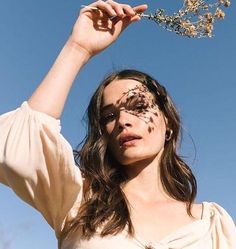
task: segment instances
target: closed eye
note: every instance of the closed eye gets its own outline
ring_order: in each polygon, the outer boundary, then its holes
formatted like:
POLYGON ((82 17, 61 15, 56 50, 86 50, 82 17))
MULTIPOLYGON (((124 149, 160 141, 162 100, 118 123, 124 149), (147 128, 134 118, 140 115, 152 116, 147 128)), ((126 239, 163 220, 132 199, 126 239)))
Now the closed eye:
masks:
POLYGON ((146 103, 140 102, 142 103, 139 103, 135 105, 135 109, 140 112, 146 110, 148 108, 148 104, 146 103))

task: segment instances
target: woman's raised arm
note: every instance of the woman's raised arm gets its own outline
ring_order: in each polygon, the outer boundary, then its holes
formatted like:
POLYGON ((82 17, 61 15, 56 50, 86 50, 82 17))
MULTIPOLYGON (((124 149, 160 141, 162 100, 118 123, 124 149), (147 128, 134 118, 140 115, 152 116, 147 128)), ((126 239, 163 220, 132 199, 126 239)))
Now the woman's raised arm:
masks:
POLYGON ((55 118, 60 118, 62 112, 68 95, 74 80, 80 70, 90 58, 102 51, 117 39, 121 32, 131 23, 139 20, 141 18, 136 14, 146 10, 148 5, 140 5, 133 8, 131 6, 124 4, 120 4, 114 1, 98 1, 88 6, 81 9, 80 14, 73 28, 72 33, 52 67, 44 79, 29 99, 28 103, 32 109, 45 113, 55 118))

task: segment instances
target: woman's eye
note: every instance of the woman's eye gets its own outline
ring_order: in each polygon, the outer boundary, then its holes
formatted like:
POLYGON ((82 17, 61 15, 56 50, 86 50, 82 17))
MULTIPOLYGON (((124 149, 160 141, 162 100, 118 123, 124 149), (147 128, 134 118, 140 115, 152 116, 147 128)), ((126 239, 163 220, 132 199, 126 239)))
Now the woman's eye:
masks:
POLYGON ((109 113, 105 115, 101 118, 101 120, 103 124, 107 124, 109 122, 113 121, 115 118, 115 114, 113 113, 109 113))
POLYGON ((141 111, 146 110, 148 106, 147 105, 146 103, 139 103, 135 105, 135 109, 139 111, 141 111))

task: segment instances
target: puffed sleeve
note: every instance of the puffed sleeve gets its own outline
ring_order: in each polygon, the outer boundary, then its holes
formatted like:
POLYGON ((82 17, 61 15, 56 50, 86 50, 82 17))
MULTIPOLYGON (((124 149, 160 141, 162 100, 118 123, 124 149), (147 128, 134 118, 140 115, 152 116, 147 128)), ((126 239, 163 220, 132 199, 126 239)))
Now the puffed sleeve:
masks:
POLYGON ((0 116, 0 182, 10 187, 19 197, 42 213, 42 214, 52 228, 55 230, 57 237, 59 237, 65 220, 69 212, 81 196, 82 180, 80 172, 74 161, 72 148, 60 133, 60 121, 46 114, 31 109, 27 102, 24 102, 20 108, 0 116))
POLYGON ((236 228, 233 220, 231 217, 224 208, 217 204, 216 203, 212 203, 212 211, 214 215, 214 225, 212 228, 212 232, 213 248, 216 249, 236 249, 236 228))

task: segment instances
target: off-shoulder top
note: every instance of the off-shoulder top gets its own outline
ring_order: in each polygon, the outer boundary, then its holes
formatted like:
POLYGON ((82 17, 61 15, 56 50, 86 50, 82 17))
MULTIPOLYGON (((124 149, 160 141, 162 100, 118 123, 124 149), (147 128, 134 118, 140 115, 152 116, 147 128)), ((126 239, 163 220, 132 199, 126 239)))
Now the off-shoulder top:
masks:
MULTIPOLYGON (((60 121, 46 114, 31 109, 26 101, 20 107, 13 111, 4 114, 0 116, 0 182, 8 186, 22 199, 40 212, 49 224, 55 231, 57 238, 60 239, 61 235, 66 219, 75 217, 82 199, 82 186, 83 182, 79 169, 75 164, 72 149, 70 145, 60 133, 61 128, 60 121)), ((159 241, 152 242, 152 247, 156 249, 236 249, 236 230, 235 225, 231 217, 220 205, 212 202, 203 202, 203 213, 202 218, 180 228, 159 241)), ((140 238, 133 238, 129 237, 126 228, 122 232, 114 236, 112 235, 101 238, 98 231, 90 240, 83 240, 78 232, 72 233, 60 242, 60 249, 111 249, 135 249, 144 248, 145 242, 140 238)))

